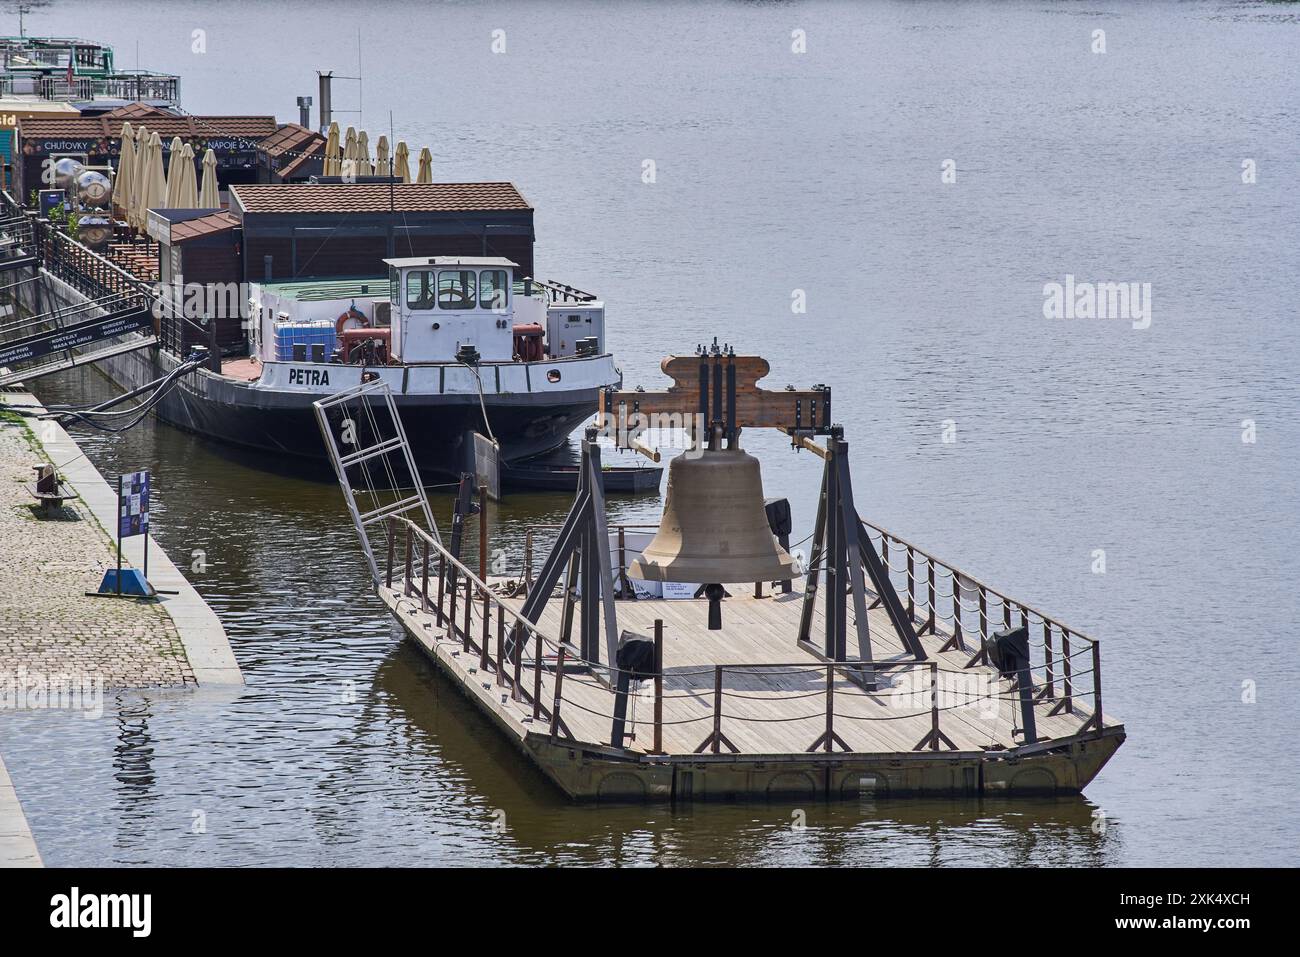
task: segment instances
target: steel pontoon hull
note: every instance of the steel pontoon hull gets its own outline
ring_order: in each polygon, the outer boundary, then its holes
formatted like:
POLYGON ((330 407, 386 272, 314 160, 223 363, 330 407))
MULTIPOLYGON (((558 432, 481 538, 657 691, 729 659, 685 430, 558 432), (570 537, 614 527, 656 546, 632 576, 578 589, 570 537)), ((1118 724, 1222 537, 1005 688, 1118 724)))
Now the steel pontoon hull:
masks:
MULTIPOLYGON (((169 424, 198 435, 249 450, 298 460, 324 475, 331 473, 312 407, 312 401, 330 395, 331 391, 277 391, 202 370, 182 380, 157 406, 158 417, 169 424)), ((542 393, 488 394, 484 399, 493 435, 500 443, 503 462, 518 461, 549 452, 565 443, 573 429, 597 410, 599 388, 579 388, 542 393)), ((479 395, 454 394, 412 394, 394 395, 421 475, 458 475, 464 464, 464 436, 472 430, 484 431, 479 395)), ((113 357, 99 364, 108 377, 124 388, 133 389, 168 373, 178 361, 172 355, 152 348, 113 357)))

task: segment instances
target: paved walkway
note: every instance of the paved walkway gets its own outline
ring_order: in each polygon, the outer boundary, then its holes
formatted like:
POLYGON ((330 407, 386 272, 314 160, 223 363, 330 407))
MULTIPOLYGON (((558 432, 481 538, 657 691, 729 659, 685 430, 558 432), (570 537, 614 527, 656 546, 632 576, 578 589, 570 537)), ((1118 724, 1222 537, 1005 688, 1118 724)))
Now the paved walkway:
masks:
MULTIPOLYGON (((0 541, 4 542, 5 560, 0 563, 0 703, 9 708, 26 706, 11 700, 21 680, 36 688, 52 686, 53 682, 99 682, 101 689, 194 684, 196 680, 174 622, 161 604, 89 597, 84 591, 97 589, 106 569, 116 566, 115 551, 110 538, 84 501, 69 500, 60 518, 40 520, 26 486, 35 479, 32 466, 45 458, 34 436, 43 428, 39 421, 17 422, 10 413, 0 413, 0 541)), ((12 402, 15 394, 5 393, 2 400, 12 402)))
MULTIPOLYGON (((56 708, 102 713, 106 691, 123 688, 242 684, 242 676, 219 620, 152 538, 149 543, 149 578, 156 588, 173 592, 157 602, 95 598, 84 593, 97 588, 106 570, 116 566, 116 547, 108 530, 115 526, 117 495, 62 428, 52 423, 0 410, 0 710, 56 708), (79 497, 66 503, 62 513, 48 519, 40 517, 27 487, 34 479, 33 464, 52 461, 79 497)), ((0 758, 0 867, 41 866, 42 862, 10 778, 0 758)), ((0 390, 0 403, 40 410, 39 404, 28 392, 0 390)), ((144 536, 125 541, 124 566, 142 567, 144 536)))
MULTIPOLYGON (((37 561, 44 561, 63 576, 62 580, 29 583, 26 588, 28 602, 62 608, 61 621, 71 619, 79 626, 71 629, 79 647, 86 645, 84 629, 88 624, 93 650, 85 653, 119 663, 105 678, 105 687, 135 687, 178 684, 243 685, 243 678, 219 619, 151 536, 149 542, 149 579, 158 590, 168 592, 156 603, 84 597, 83 591, 97 588, 105 570, 116 563, 114 540, 105 529, 115 528, 117 495, 65 431, 53 422, 27 419, 31 432, 27 449, 16 444, 25 434, 10 423, 0 422, 10 433, 0 447, 0 487, 0 510, 21 523, 15 527, 38 533, 29 547, 37 561), (80 497, 71 504, 83 521, 37 522, 30 508, 31 496, 16 481, 31 482, 31 466, 43 457, 53 462, 80 497), (39 449, 29 448, 33 437, 39 449), (64 533, 72 540, 60 542, 64 533)), ((124 565, 142 568, 145 537, 139 536, 123 541, 124 565)), ((20 392, 3 394, 4 403, 41 409, 34 396, 20 392)), ((0 624, 0 674, 6 666, 6 626, 0 624)), ((4 620, 11 596, 0 594, 0 623, 4 620)), ((0 593, 6 592, 6 575, 16 575, 12 569, 0 569, 0 593)), ((8 528, 0 523, 0 537, 8 528)))

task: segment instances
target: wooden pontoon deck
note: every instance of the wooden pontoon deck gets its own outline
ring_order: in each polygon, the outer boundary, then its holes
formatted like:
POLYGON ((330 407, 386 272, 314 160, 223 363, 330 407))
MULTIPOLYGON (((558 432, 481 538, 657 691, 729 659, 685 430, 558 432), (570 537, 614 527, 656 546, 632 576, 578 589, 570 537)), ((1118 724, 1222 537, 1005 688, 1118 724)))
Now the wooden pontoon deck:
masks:
MULTIPOLYGON (((721 631, 706 630, 707 600, 632 600, 618 603, 620 628, 652 637, 656 617, 664 621, 665 696, 663 746, 670 753, 692 753, 711 730, 716 665, 724 665, 724 731, 743 754, 806 752, 825 729, 826 665, 796 644, 803 590, 755 599, 751 585, 733 589, 733 597, 725 600, 721 631)), ((837 676, 834 689, 834 729, 855 753, 911 751, 932 728, 928 699, 929 669, 908 657, 882 608, 868 612, 875 660, 897 661, 898 668, 879 675, 876 693, 869 693, 848 677, 837 676)), ((942 730, 961 750, 976 751, 998 746, 1013 748, 1023 743, 1012 735, 1017 704, 987 664, 964 668, 972 651, 939 651, 943 638, 925 637, 926 650, 939 664, 941 680, 961 678, 963 685, 946 694, 957 699, 943 716, 942 730)), ((1074 712, 1048 716, 1055 699, 1036 704, 1039 737, 1064 738, 1076 734, 1092 713, 1079 703, 1074 712)), ((604 686, 590 679, 567 680, 564 695, 576 704, 609 715, 613 696, 604 686)), ((566 711, 563 716, 578 739, 597 741, 609 736, 609 721, 585 712, 566 711)), ((638 707, 639 729, 630 750, 651 750, 649 695, 644 691, 638 707)), ((558 603, 552 602, 539 625, 550 634, 560 634, 558 603)), ((820 607, 814 615, 814 629, 823 616, 820 607)))
MULTIPOLYGON (((520 661, 520 695, 512 692, 513 665, 507 653, 504 674, 496 673, 498 614, 489 621, 486 660, 481 646, 483 601, 472 603, 468 643, 464 634, 464 593, 461 589, 454 626, 440 623, 433 593, 421 610, 422 577, 416 564, 407 597, 399 578, 379 592, 419 646, 572 798, 732 798, 758 795, 852 797, 867 789, 876 793, 1076 792, 1082 790, 1124 739, 1123 725, 1107 714, 1099 731, 1092 720, 1092 648, 1077 640, 1067 683, 1059 650, 1051 684, 1035 682, 1038 743, 1025 746, 1018 732, 1020 704, 1011 683, 986 664, 970 664, 976 649, 952 647, 951 634, 940 627, 922 637, 929 661, 917 662, 908 654, 882 608, 869 611, 872 660, 879 663, 875 691, 868 691, 855 666, 825 664, 811 647, 797 643, 803 582, 790 593, 754 597, 752 585, 732 586, 723 606, 723 629, 706 630, 706 599, 618 601, 619 630, 650 637, 662 619, 664 675, 661 694, 660 750, 655 754, 653 680, 633 695, 622 749, 610 748, 614 695, 600 671, 565 667, 554 734, 550 714, 556 702, 556 653, 544 649, 542 668, 536 670, 531 638, 520 661), (716 726, 735 749, 708 740, 716 726), (829 726, 838 739, 828 751, 823 736, 829 726), (937 724, 945 740, 927 739, 937 724), (535 688, 540 689, 538 710, 530 703, 535 688), (932 678, 939 692, 929 695, 932 678)), ((544 635, 561 635, 560 602, 551 600, 537 626, 544 635)), ((523 598, 500 598, 514 612, 523 598)), ((822 611, 815 611, 813 634, 817 633, 822 611)))

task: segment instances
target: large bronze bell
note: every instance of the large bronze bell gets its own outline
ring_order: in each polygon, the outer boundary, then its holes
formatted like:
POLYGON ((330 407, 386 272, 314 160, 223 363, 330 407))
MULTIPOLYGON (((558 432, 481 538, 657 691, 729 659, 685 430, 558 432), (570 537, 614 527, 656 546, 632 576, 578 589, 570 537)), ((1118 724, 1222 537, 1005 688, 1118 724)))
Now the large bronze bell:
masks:
POLYGON ((794 579, 796 575, 794 558, 778 545, 770 529, 765 510, 759 460, 738 448, 710 448, 677 456, 670 464, 665 508, 658 532, 642 554, 631 562, 628 571, 632 577, 651 581, 697 583, 745 583, 794 579))

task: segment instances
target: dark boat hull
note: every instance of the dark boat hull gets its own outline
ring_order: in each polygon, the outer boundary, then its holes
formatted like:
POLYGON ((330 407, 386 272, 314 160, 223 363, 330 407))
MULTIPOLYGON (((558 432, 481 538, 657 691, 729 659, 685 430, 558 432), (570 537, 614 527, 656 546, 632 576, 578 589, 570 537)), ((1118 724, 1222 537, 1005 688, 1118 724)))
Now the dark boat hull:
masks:
MULTIPOLYGON (((500 478, 506 487, 541 491, 559 491, 576 492, 579 472, 577 467, 536 465, 525 462, 503 467, 500 478)), ((635 493, 658 492, 663 470, 656 466, 607 468, 602 471, 603 486, 604 492, 635 493)))
MULTIPOLYGON (((332 473, 312 403, 318 395, 262 391, 249 384, 202 370, 183 379, 157 406, 158 417, 176 427, 229 444, 281 458, 290 456, 323 475, 332 473)), ((502 462, 514 462, 546 453, 564 444, 571 432, 597 409, 598 389, 575 389, 562 394, 528 394, 488 396, 486 406, 491 432, 500 444, 502 462)), ((485 432, 483 411, 477 395, 393 395, 422 478, 458 475, 468 464, 467 435, 474 431, 485 432)), ((158 350, 144 349, 114 357, 101 364, 106 374, 124 388, 134 388, 163 376, 175 366, 174 358, 158 350)))

